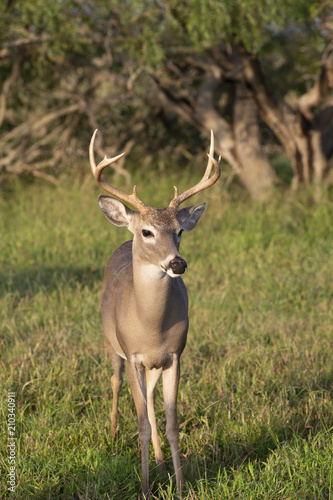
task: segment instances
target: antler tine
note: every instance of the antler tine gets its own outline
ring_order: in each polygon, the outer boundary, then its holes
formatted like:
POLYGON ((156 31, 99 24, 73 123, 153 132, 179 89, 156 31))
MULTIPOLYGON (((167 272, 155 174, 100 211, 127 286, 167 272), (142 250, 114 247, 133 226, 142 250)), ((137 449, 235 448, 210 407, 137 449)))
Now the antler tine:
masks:
POLYGON ((202 180, 205 180, 209 178, 210 176, 213 165, 213 162, 211 158, 215 157, 214 156, 214 135, 212 129, 211 131, 211 136, 210 149, 208 155, 209 158, 204 176, 203 176, 202 180))
POLYGON ((206 170, 200 182, 191 188, 179 195, 178 190, 174 185, 175 193, 174 197, 170 202, 169 206, 176 208, 187 199, 197 193, 211 186, 219 179, 221 171, 220 169, 221 155, 217 162, 214 158, 214 135, 211 129, 211 137, 210 148, 208 156, 208 161, 207 165, 206 170), (215 168, 214 174, 210 177, 213 165, 215 168))
POLYGON ((115 162, 122 157, 126 153, 122 153, 117 156, 112 158, 108 158, 105 156, 103 160, 96 166, 94 154, 94 144, 98 129, 97 128, 94 132, 90 142, 89 151, 89 156, 91 169, 94 177, 97 183, 110 194, 128 203, 142 213, 147 211, 147 207, 138 197, 136 193, 136 185, 133 189, 133 193, 129 195, 115 188, 102 179, 101 174, 104 168, 110 165, 115 162))

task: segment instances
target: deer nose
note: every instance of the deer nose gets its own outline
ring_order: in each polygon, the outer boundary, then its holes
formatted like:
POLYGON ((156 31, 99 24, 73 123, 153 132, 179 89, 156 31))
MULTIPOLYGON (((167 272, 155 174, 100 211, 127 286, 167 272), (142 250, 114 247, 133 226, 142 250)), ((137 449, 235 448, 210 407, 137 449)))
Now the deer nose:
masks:
POLYGON ((174 274, 179 275, 185 273, 185 272, 187 269, 187 265, 186 261, 182 259, 183 258, 177 256, 170 262, 169 266, 174 274))

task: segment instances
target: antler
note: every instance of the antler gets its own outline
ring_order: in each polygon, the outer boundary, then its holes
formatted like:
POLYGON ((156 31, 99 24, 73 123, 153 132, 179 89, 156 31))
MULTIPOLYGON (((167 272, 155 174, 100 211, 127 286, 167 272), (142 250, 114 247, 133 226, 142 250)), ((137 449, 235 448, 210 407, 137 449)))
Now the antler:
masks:
POLYGON ((90 144, 89 151, 89 156, 91 169, 94 177, 97 183, 109 193, 123 201, 127 202, 135 208, 141 213, 145 213, 148 209, 146 205, 138 198, 136 191, 136 186, 134 186, 133 191, 131 195, 126 194, 110 185, 101 178, 101 174, 104 168, 110 165, 115 162, 125 154, 125 152, 117 156, 112 158, 108 158, 105 156, 103 160, 96 166, 94 154, 94 145, 95 139, 98 129, 96 129, 93 134, 90 144))
POLYGON ((174 198, 173 198, 168 206, 176 208, 187 199, 197 193, 211 186, 219 179, 221 171, 220 169, 221 155, 217 162, 214 158, 214 135, 211 129, 211 137, 210 150, 208 156, 209 158, 206 170, 200 182, 191 188, 179 195, 178 190, 176 186, 174 186, 175 192, 174 198), (210 177, 213 165, 215 166, 215 171, 212 177, 210 177))

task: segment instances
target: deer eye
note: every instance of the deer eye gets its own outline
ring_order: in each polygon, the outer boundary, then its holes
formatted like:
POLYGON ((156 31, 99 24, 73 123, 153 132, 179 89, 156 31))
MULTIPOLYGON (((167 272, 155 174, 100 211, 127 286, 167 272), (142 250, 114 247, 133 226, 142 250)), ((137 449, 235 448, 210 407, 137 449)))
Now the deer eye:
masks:
POLYGON ((179 238, 182 234, 183 233, 183 229, 181 229, 178 234, 178 236, 179 238))
POLYGON ((154 236, 152 232, 148 230, 143 229, 142 232, 143 237, 146 238, 152 237, 154 236))

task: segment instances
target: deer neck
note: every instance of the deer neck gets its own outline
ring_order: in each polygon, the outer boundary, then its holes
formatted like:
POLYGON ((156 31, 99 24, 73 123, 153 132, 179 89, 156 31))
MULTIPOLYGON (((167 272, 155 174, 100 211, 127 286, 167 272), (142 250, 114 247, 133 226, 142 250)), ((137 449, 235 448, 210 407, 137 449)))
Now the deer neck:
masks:
POLYGON ((161 328, 165 319, 169 313, 169 306, 172 289, 172 278, 160 269, 153 265, 135 258, 133 260, 133 279, 135 299, 139 316, 149 325, 156 329, 161 328))

